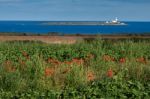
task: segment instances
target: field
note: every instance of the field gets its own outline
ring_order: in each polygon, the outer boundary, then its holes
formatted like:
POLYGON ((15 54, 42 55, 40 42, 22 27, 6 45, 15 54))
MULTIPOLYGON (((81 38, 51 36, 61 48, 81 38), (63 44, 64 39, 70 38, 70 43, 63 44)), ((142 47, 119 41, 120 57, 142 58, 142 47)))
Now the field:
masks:
POLYGON ((14 41, 0 42, 0 98, 5 99, 9 98, 20 99, 20 98, 25 99, 44 99, 48 98, 53 99, 101 99, 150 99, 150 40, 113 40, 104 40, 96 39, 94 40, 87 40, 78 42, 71 44, 49 44, 40 42, 32 41, 14 41))

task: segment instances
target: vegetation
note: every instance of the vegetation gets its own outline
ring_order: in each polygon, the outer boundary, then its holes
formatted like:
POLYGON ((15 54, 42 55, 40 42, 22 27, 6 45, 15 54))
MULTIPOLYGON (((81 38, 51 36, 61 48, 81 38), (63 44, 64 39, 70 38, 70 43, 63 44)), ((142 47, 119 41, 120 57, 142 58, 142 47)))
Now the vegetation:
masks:
POLYGON ((103 40, 93 40, 91 41, 79 42, 75 44, 68 45, 62 44, 46 44, 38 42, 1 42, 0 45, 0 98, 5 99, 10 98, 21 99, 19 98, 27 99, 32 98, 34 99, 39 98, 39 99, 43 98, 58 99, 56 98, 65 99, 79 98, 84 99, 95 99, 99 98, 104 99, 150 99, 150 40, 139 40, 138 41, 132 40, 117 41, 103 40))
POLYGON ((86 36, 90 37, 95 38, 98 36, 105 36, 103 37, 108 36, 117 36, 115 37, 119 36, 123 36, 122 37, 126 36, 130 36, 130 38, 136 38, 143 37, 147 36, 149 39, 150 33, 148 32, 142 33, 136 34, 138 33, 124 33, 126 34, 119 33, 107 34, 103 34, 99 33, 101 34, 97 33, 93 34, 94 33, 90 34, 84 34, 76 33, 72 34, 59 32, 54 32, 42 33, 38 33, 24 32, 0 32, 0 36, 77 36, 88 37, 86 36))

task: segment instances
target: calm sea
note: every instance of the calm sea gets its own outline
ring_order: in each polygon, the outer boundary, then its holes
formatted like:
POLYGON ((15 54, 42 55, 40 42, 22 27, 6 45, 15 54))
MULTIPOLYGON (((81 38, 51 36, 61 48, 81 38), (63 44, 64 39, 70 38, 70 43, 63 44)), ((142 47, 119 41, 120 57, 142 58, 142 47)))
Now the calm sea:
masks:
POLYGON ((109 26, 91 25, 74 25, 76 26, 70 25, 53 25, 43 24, 49 22, 47 21, 0 21, 0 32, 7 32, 24 33, 29 33, 40 34, 53 32, 57 32, 63 34, 111 34, 115 33, 126 34, 130 33, 133 34, 138 33, 136 34, 146 33, 150 33, 150 22, 124 22, 129 25, 119 26, 109 26))

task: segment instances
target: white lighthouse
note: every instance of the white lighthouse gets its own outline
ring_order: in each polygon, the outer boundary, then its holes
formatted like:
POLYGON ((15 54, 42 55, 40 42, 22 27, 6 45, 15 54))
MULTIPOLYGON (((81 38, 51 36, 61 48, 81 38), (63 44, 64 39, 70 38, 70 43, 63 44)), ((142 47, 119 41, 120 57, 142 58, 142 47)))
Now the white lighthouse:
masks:
POLYGON ((114 21, 113 19, 111 22, 112 23, 120 23, 118 20, 117 16, 114 21))
POLYGON ((114 20, 108 21, 105 22, 104 25, 126 25, 128 24, 118 21, 118 20, 117 16, 114 20))

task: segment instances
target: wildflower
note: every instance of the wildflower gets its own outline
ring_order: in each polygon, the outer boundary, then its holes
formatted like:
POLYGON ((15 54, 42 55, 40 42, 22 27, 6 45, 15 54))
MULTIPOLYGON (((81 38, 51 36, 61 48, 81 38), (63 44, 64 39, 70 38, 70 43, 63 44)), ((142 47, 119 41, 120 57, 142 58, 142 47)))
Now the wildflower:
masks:
POLYGON ((146 64, 147 63, 145 58, 144 57, 140 57, 136 59, 136 61, 142 63, 146 64))
POLYGON ((71 65, 73 63, 70 61, 65 61, 64 64, 71 65))
POLYGON ((111 69, 110 68, 107 72, 107 77, 112 78, 113 76, 113 70, 111 69))
POLYGON ((124 58, 120 58, 119 62, 121 63, 125 63, 126 61, 126 59, 124 58))
POLYGON ((88 81, 92 81, 96 78, 95 77, 93 72, 88 72, 87 75, 87 79, 88 81))
POLYGON ((108 55, 104 55, 103 58, 104 61, 114 61, 116 60, 112 57, 108 55))
POLYGON ((84 64, 84 60, 82 59, 81 59, 76 58, 72 59, 72 62, 78 65, 80 65, 84 64))
POLYGON ((24 57, 28 56, 27 52, 23 51, 22 54, 24 57))
POLYGON ((24 51, 23 50, 22 54, 25 58, 26 56, 26 59, 30 59, 30 57, 28 53, 24 51))
POLYGON ((48 57, 47 62, 52 64, 59 65, 61 62, 52 58, 49 58, 48 57))
POLYGON ((52 68, 46 68, 45 71, 45 76, 52 76, 54 73, 54 69, 52 68))

